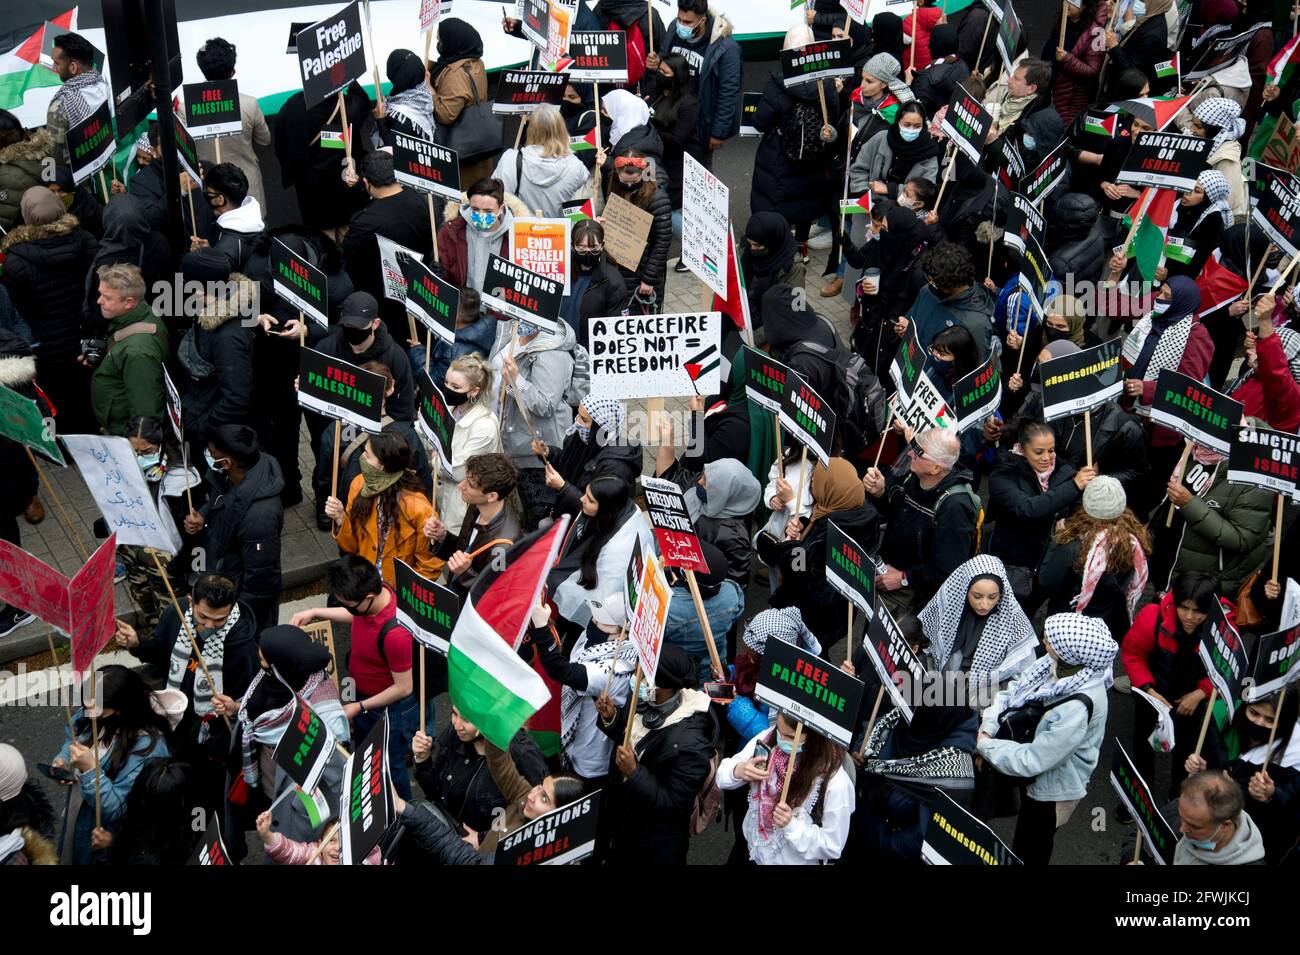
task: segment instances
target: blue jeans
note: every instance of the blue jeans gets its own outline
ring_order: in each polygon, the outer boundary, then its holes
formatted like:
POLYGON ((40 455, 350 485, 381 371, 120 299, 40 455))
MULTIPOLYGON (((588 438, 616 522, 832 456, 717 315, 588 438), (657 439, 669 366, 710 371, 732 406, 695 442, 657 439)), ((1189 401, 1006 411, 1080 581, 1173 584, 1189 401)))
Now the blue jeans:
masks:
MULTIPOLYGON (((685 587, 675 587, 669 605, 664 637, 665 641, 676 645, 696 660, 701 681, 708 672, 711 662, 705 638, 689 590, 685 587)), ((720 661, 726 662, 726 635, 732 625, 744 612, 744 593, 736 581, 723 580, 719 594, 702 601, 720 661)))
POLYGON ((352 736, 354 745, 359 746, 387 710, 390 719, 388 752, 391 778, 398 793, 405 801, 411 799, 411 788, 406 763, 406 755, 410 748, 414 732, 418 725, 418 702, 413 694, 382 709, 368 711, 355 717, 352 724, 352 736))

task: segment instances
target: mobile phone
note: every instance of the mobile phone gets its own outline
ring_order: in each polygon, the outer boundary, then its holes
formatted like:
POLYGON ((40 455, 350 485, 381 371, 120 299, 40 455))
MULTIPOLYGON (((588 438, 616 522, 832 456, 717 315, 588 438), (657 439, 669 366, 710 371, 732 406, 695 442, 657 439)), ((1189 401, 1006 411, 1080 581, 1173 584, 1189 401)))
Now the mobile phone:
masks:
POLYGON ((770 756, 771 750, 770 746, 760 741, 755 743, 754 758, 761 761, 765 767, 770 756))
POLYGON ((51 778, 59 781, 74 782, 77 778, 75 774, 65 767, 52 765, 47 763, 37 763, 37 770, 51 778))
POLYGON ((730 702, 735 700, 735 691, 734 684, 725 682, 706 682, 703 689, 711 700, 719 702, 730 702))

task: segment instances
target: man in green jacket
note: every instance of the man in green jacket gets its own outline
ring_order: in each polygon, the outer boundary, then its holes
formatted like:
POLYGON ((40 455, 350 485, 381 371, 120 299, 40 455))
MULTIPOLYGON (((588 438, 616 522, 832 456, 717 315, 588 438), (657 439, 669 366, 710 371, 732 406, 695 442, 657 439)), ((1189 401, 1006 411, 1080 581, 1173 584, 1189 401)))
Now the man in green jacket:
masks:
POLYGON ((109 325, 106 353, 91 378, 91 407, 102 428, 110 434, 124 435, 132 417, 147 416, 162 421, 165 415, 165 394, 163 378, 163 364, 170 351, 167 329, 145 298, 145 282, 139 269, 133 265, 119 264, 100 268, 98 273, 99 285, 98 305, 109 325))

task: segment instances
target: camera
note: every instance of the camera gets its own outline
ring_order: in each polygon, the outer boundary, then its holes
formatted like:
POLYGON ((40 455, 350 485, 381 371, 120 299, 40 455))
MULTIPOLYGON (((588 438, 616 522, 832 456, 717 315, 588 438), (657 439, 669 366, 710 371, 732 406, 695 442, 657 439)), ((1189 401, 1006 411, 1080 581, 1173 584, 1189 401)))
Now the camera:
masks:
POLYGON ((80 344, 80 354, 92 366, 96 366, 102 361, 107 349, 107 339, 81 339, 80 344))

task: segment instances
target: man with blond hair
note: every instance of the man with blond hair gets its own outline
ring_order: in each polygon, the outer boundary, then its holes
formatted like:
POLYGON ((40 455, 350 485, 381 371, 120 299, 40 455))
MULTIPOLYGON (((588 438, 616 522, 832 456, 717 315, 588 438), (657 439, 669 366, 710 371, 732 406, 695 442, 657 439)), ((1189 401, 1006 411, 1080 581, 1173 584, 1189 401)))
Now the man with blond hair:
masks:
MULTIPOLYGON (((91 378, 91 407, 102 429, 110 434, 125 435, 131 418, 142 416, 165 420, 165 393, 163 379, 163 364, 170 350, 168 333, 164 324, 145 299, 145 283, 139 268, 128 263, 100 267, 97 272, 99 293, 98 305, 109 326, 103 354, 91 378)), ((94 364, 84 356, 80 360, 87 364, 94 364)))

